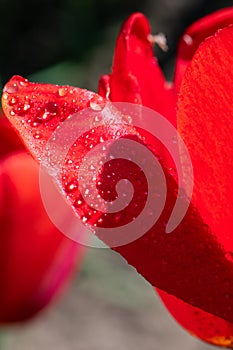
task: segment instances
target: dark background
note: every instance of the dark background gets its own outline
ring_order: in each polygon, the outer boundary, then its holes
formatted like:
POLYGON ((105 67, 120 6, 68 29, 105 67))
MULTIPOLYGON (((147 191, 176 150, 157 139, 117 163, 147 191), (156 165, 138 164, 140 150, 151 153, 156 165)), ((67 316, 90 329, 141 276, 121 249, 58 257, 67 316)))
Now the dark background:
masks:
POLYGON ((85 84, 87 88, 96 89, 98 77, 101 73, 109 72, 115 40, 121 24, 129 14, 135 11, 141 11, 148 16, 152 24, 153 32, 162 31, 167 35, 170 49, 168 53, 164 54, 158 51, 160 62, 170 78, 172 70, 171 61, 174 55, 177 42, 181 34, 188 25, 198 18, 221 7, 233 5, 233 0, 216 1, 206 0, 107 0, 9 0, 0 0, 0 41, 1 45, 0 66, 0 81, 2 85, 14 74, 29 76, 53 67, 52 74, 37 74, 35 78, 39 80, 49 78, 49 82, 85 84), (82 72, 77 73, 76 68, 82 72), (76 75, 79 81, 75 80, 76 75))

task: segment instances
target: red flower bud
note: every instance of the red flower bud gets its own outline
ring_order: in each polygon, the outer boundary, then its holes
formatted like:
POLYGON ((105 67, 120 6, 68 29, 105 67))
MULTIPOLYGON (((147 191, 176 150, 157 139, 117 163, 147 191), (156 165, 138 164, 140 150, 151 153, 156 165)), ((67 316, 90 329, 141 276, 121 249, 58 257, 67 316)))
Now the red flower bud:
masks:
POLYGON ((39 169, 37 164, 26 152, 20 140, 11 126, 5 118, 1 116, 0 123, 0 148, 1 152, 0 171, 0 250, 0 277, 1 281, 0 296, 0 323, 4 323, 24 321, 33 316, 47 305, 61 290, 70 277, 82 255, 80 246, 62 235, 49 219, 42 203, 39 186, 39 169))

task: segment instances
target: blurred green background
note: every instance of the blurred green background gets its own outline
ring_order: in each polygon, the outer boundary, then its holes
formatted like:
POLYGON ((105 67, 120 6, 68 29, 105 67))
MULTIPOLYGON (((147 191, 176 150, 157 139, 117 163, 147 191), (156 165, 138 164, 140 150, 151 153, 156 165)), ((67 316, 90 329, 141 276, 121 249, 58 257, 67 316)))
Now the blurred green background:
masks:
MULTIPOLYGON (((212 11, 223 7, 233 5, 233 1, 172 0, 51 0, 0 0, 0 40, 1 44, 0 67, 0 86, 4 84, 14 74, 22 75, 36 81, 60 84, 69 84, 96 90, 100 74, 110 73, 115 41, 122 23, 131 12, 142 11, 150 19, 153 33, 164 32, 168 39, 169 51, 165 54, 156 48, 156 54, 168 79, 172 78, 176 45, 184 29, 195 20, 212 11)), ((2 329, 0 348, 6 350, 52 350, 119 350, 137 349, 152 350, 160 349, 187 350, 205 350, 213 348, 191 337, 172 320, 159 301, 151 287, 114 252, 103 249, 90 249, 83 264, 82 268, 69 291, 59 303, 25 326, 2 329)))

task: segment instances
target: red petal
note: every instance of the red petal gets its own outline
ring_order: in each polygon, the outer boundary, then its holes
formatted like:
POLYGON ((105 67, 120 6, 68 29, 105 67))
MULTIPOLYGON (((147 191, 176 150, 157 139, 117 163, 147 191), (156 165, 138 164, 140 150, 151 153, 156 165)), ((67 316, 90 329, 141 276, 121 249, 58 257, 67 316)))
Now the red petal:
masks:
MULTIPOLYGON (((233 112, 232 101, 233 95, 232 91, 233 77, 232 71, 233 59, 233 50, 232 46, 233 36, 233 26, 222 30, 205 41, 196 52, 183 80, 180 91, 178 117, 178 128, 190 152, 194 169, 194 184, 193 203, 198 209, 203 219, 215 235, 217 240, 224 250, 226 259, 232 264, 233 250, 233 226, 232 217, 233 207, 232 200, 233 196, 232 181, 232 160, 233 148, 232 135, 233 129, 232 118, 233 112)), ((201 316, 205 317, 201 328, 197 329, 194 318, 193 328, 188 322, 193 316, 193 311, 189 308, 181 308, 181 313, 177 313, 177 306, 173 303, 169 306, 168 297, 165 303, 181 324, 203 338, 217 344, 232 344, 233 324, 224 325, 222 321, 201 313, 197 313, 197 321, 201 316), (214 322, 216 332, 211 332, 209 323, 214 322), (230 332, 231 338, 227 339, 230 332)), ((232 296, 228 299, 232 291, 231 278, 227 277, 225 284, 230 286, 225 290, 225 301, 222 306, 225 307, 225 314, 232 312, 232 296)), ((216 275, 216 286, 224 289, 216 275)))
MULTIPOLYGON (((166 167, 162 164, 168 188, 167 199, 163 213, 152 229, 142 237, 132 243, 120 247, 114 248, 152 284, 185 301, 202 309, 227 319, 233 321, 233 313, 225 308, 225 296, 227 291, 233 301, 233 288, 229 287, 227 280, 233 278, 233 264, 226 259, 224 250, 220 247, 213 234, 204 223, 195 209, 191 205, 181 225, 170 235, 165 235, 165 229, 177 196, 177 183, 166 167), (218 276, 218 286, 212 276, 218 276)), ((138 131, 131 127, 123 126, 121 130, 114 128, 114 124, 110 123, 98 130, 85 142, 86 137, 80 137, 76 145, 76 152, 69 154, 77 162, 73 165, 79 165, 83 157, 89 149, 96 145, 103 135, 105 139, 125 137, 132 138, 149 145, 152 152, 157 156, 158 142, 152 136, 145 131, 138 131)), ((8 93, 4 107, 6 113, 33 151, 38 139, 33 138, 34 128, 29 120, 41 110, 34 109, 34 114, 17 115, 11 116, 11 108, 7 102, 10 95, 14 94, 14 87, 7 86, 8 93)), ((27 83, 28 91, 26 87, 18 92, 19 104, 28 98, 33 100, 39 109, 44 107, 44 103, 48 103, 54 99, 59 87, 47 85, 27 83)), ((41 150, 56 127, 63 118, 59 113, 53 120, 35 126, 41 130, 41 143, 34 155, 41 156, 41 150)), ((134 185, 137 198, 142 195, 141 189, 146 187, 142 178, 136 184, 133 179, 135 172, 133 165, 126 167, 121 162, 115 161, 116 173, 124 176, 126 172, 134 185)), ((79 110, 87 106, 93 96, 98 100, 98 95, 77 88, 77 99, 73 106, 79 110)), ((113 180, 107 180, 107 173, 103 172, 101 176, 103 191, 110 188, 110 194, 105 194, 109 200, 115 196, 113 180)), ((64 104, 69 107, 71 103, 69 94, 66 99, 56 99, 59 110, 63 108, 64 104)), ((69 178, 76 174, 73 166, 65 165, 63 170, 69 178)), ((74 196, 71 195, 69 199, 75 210, 79 211, 75 203, 75 196, 79 195, 77 190, 74 196)), ((135 215, 135 209, 131 209, 123 219, 129 220, 135 215)), ((113 222, 110 216, 105 218, 106 227, 112 227, 113 222)), ((91 214, 90 220, 96 220, 95 216, 91 214)), ((83 206, 86 215, 88 209, 83 206)), ((140 203, 143 205, 145 197, 140 203)), ((64 190, 67 192, 64 181, 64 190)))
POLYGON ((31 83, 19 76, 15 76, 5 85, 2 101, 3 111, 14 126, 21 137, 23 136, 23 140, 34 156, 38 157, 45 145, 45 140, 48 140, 51 135, 52 131, 54 131, 61 121, 65 120, 69 116, 79 111, 90 104, 90 101, 97 102, 100 98, 97 94, 77 88, 66 86, 59 86, 48 84, 31 83), (16 101, 12 105, 12 100, 16 101))
POLYGON ((148 38, 150 31, 150 26, 146 18, 141 13, 135 13, 126 21, 122 28, 117 41, 113 63, 112 73, 110 79, 110 100, 113 102, 128 102, 142 104, 155 110, 171 119, 174 124, 174 100, 173 93, 167 84, 155 58, 154 59, 152 45, 148 38))
POLYGON ((1 231, 0 244, 1 249, 0 258, 0 276, 1 280, 0 297, 0 323, 22 321, 32 316, 43 308, 61 289, 64 283, 70 276, 76 264, 77 252, 80 258, 80 247, 76 244, 63 236, 54 226, 49 219, 43 206, 40 196, 38 172, 38 167, 31 157, 25 153, 19 153, 6 158, 0 165, 1 209, 0 214, 0 227, 1 231))
POLYGON ((157 290, 162 300, 166 307, 170 312, 177 322, 181 324, 187 331, 205 341, 218 346, 227 347, 232 348, 233 342, 233 323, 226 322, 226 321, 218 317, 212 315, 181 301, 181 300, 174 297, 160 290, 157 290))
POLYGON ((174 86, 176 91, 179 92, 180 86, 186 69, 192 59, 194 54, 198 48, 201 43, 208 37, 216 33, 218 29, 224 28, 233 23, 233 7, 229 7, 215 12, 197 21, 188 28, 185 32, 181 39, 178 47, 176 68, 175 71, 174 86))
POLYGON ((109 98, 110 92, 110 84, 111 76, 109 75, 105 75, 101 77, 99 81, 98 91, 99 95, 105 98, 109 98))
POLYGON ((17 150, 21 150, 25 148, 24 147, 21 141, 17 136, 14 129, 12 127, 8 120, 3 114, 3 112, 1 116, 1 110, 0 113, 0 159, 8 154, 17 150))

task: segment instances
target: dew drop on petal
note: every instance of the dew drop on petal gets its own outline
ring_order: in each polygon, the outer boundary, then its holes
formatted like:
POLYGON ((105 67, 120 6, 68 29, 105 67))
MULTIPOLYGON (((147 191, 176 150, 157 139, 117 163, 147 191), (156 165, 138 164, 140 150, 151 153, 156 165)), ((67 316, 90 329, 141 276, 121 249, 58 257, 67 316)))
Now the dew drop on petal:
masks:
POLYGON ((82 219, 83 222, 86 223, 88 219, 87 217, 83 216, 82 219))
POLYGON ((90 108, 95 111, 100 111, 102 110, 104 106, 103 102, 103 98, 100 96, 95 96, 90 100, 89 104, 90 108))
POLYGON ((65 188, 65 191, 68 193, 70 193, 77 189, 77 187, 78 187, 76 182, 72 181, 70 183, 69 182, 65 188))
POLYGON ((50 120, 58 114, 59 110, 59 108, 56 102, 48 102, 39 112, 36 116, 35 121, 37 123, 42 123, 50 121, 50 120))
POLYGON ((13 97, 8 100, 8 104, 9 106, 13 106, 18 102, 18 98, 17 97, 13 97))
POLYGON ((8 99, 8 93, 6 92, 4 92, 2 96, 3 99, 6 100, 8 99))
POLYGON ((79 199, 75 201, 74 206, 78 208, 78 207, 82 206, 83 202, 83 201, 79 199))
POLYGON ((34 138, 36 139, 40 139, 42 137, 41 133, 37 131, 37 132, 33 134, 34 138))
POLYGON ((63 87, 59 88, 59 89, 57 93, 59 97, 65 97, 67 95, 68 91, 68 89, 64 87, 63 87))
POLYGON ((89 170, 95 170, 95 168, 93 164, 91 164, 89 168, 89 170))
POLYGON ((17 93, 19 89, 18 90, 18 86, 17 83, 8 82, 5 86, 3 91, 8 93, 10 94, 17 93))
POLYGON ((187 34, 186 33, 183 37, 183 39, 187 45, 191 46, 193 44, 193 40, 191 36, 187 34))

